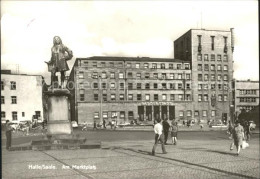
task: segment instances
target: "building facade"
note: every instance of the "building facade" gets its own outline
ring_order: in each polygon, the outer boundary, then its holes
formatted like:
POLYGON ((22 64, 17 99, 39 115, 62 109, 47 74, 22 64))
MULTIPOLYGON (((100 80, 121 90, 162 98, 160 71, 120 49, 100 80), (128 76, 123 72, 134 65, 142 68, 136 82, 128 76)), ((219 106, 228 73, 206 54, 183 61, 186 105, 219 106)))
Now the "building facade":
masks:
POLYGON ((9 120, 10 121, 16 122, 28 120, 37 119, 41 122, 43 119, 43 95, 42 91, 44 86, 42 85, 44 80, 42 76, 38 75, 13 74, 9 74, 1 74, 1 121, 9 120))
POLYGON ((230 110, 232 103, 232 90, 233 68, 234 33, 232 28, 230 31, 211 30, 199 29, 192 29, 174 41, 174 58, 192 63, 192 86, 193 100, 192 109, 194 117, 205 117, 210 120, 226 122, 230 117, 230 110))
POLYGON ((129 122, 133 120, 145 121, 152 124, 156 118, 169 118, 170 120, 184 118, 184 113, 189 113, 192 99, 191 86, 191 76, 190 63, 174 59, 154 58, 108 57, 91 57, 89 58, 77 58, 71 73, 67 86, 73 95, 72 104, 71 103, 72 116, 80 123, 86 122, 91 123, 95 120, 99 122, 104 120, 109 121, 115 120, 119 123, 129 122))
POLYGON ((244 109, 248 112, 250 111, 259 105, 259 81, 252 81, 248 80, 246 81, 236 80, 235 82, 234 80, 234 84, 235 90, 234 88, 235 94, 235 96, 234 103, 236 115, 240 113, 242 109, 244 109))

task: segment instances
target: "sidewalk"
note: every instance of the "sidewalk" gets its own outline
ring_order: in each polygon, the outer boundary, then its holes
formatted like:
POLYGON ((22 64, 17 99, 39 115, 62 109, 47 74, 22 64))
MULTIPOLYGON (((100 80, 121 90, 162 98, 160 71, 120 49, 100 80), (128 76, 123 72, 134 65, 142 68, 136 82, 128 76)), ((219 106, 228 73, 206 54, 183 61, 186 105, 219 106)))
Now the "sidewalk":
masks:
POLYGON ((154 140, 115 142, 102 142, 102 149, 78 150, 60 150, 38 151, 19 151, 9 152, 2 148, 2 177, 6 179, 25 178, 30 179, 34 178, 53 179, 57 179, 61 178, 70 179, 93 178, 97 179, 130 178, 150 178, 155 179, 162 178, 169 179, 174 178, 193 179, 212 179, 221 178, 226 179, 230 178, 234 179, 239 178, 260 178, 259 168, 259 138, 251 139, 249 148, 242 150, 239 156, 235 156, 235 151, 229 151, 229 145, 231 140, 226 139, 197 141, 193 140, 182 140, 178 141, 178 145, 166 145, 167 154, 162 154, 161 147, 158 145, 155 156, 150 155, 154 140))

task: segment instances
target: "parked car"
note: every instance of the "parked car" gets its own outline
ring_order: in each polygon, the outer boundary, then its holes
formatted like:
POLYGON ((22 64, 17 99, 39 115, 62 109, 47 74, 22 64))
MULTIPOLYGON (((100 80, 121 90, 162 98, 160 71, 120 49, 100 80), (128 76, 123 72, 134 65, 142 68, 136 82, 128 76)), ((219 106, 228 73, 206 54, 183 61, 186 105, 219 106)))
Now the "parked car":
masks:
POLYGON ((72 127, 74 128, 78 128, 78 125, 76 121, 71 121, 72 127))

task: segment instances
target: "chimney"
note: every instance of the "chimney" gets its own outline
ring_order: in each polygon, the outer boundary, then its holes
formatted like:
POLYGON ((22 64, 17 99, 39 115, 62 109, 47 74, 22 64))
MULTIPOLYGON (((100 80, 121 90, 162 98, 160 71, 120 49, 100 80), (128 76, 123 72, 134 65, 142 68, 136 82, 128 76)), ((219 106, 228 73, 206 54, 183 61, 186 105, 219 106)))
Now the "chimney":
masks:
POLYGON ((231 34, 231 44, 232 52, 234 52, 234 45, 235 41, 234 28, 230 28, 231 34))

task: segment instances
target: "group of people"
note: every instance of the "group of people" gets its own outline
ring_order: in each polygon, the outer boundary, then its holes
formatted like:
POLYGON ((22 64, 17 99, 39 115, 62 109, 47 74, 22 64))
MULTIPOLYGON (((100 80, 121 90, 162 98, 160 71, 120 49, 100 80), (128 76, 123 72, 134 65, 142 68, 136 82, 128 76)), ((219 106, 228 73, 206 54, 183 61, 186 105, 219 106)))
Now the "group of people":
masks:
POLYGON ((240 124, 240 121, 237 120, 235 123, 234 127, 230 121, 229 122, 228 128, 228 132, 230 135, 230 139, 233 139, 233 141, 230 146, 230 150, 233 150, 234 144, 236 147, 237 151, 237 155, 239 155, 241 149, 243 144, 247 144, 248 145, 245 141, 249 141, 250 140, 251 132, 250 125, 247 121, 243 123, 243 125, 240 124))
POLYGON ((171 132, 172 143, 175 145, 177 144, 177 139, 178 127, 177 122, 172 121, 171 126, 168 122, 167 119, 166 119, 162 121, 161 119, 157 119, 156 122, 156 123, 154 126, 155 138, 155 142, 153 146, 152 153, 152 155, 155 155, 155 151, 158 143, 160 142, 162 147, 163 154, 165 154, 167 153, 165 149, 165 145, 167 145, 167 141, 169 132, 171 132))

